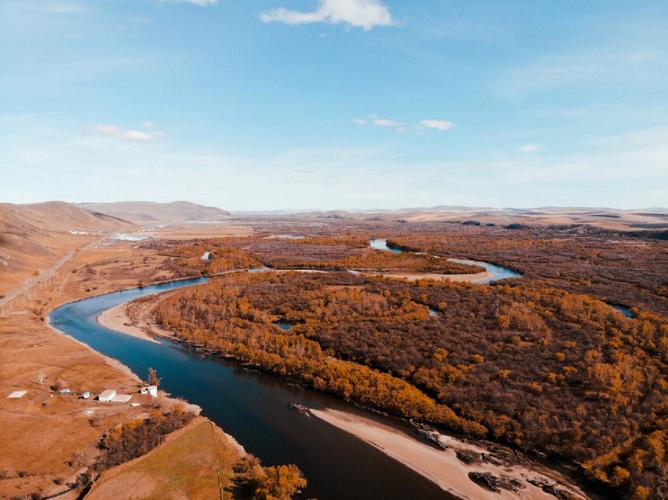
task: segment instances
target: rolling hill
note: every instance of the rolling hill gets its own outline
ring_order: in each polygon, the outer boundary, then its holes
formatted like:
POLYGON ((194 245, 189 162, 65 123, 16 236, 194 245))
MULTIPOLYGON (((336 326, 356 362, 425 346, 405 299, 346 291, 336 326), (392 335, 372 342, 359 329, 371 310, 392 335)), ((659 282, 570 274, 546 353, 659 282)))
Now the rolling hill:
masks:
POLYGON ((35 204, 20 204, 0 203, 0 271, 2 278, 0 282, 0 294, 14 288, 31 276, 52 265, 69 252, 85 243, 97 234, 128 229, 134 225, 130 223, 102 213, 93 213, 75 205, 64 202, 55 201, 35 204))
POLYGON ((230 215, 227 211, 214 207, 204 206, 184 201, 178 201, 166 203, 139 201, 132 201, 128 202, 94 203, 84 203, 77 205, 93 213, 103 214, 143 225, 161 223, 177 223, 207 221, 222 221, 228 219, 230 215))

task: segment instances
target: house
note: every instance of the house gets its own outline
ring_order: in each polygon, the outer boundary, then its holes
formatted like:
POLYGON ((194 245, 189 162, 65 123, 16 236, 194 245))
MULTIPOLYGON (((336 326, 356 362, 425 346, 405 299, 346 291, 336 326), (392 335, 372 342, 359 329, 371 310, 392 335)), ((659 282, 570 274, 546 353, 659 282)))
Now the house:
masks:
POLYGON ((109 402, 113 400, 113 399, 116 395, 116 390, 108 389, 99 394, 98 399, 99 401, 104 402, 109 402))
POLYGON ((140 388, 140 393, 144 395, 150 395, 155 398, 159 397, 158 396, 158 387, 154 385, 150 386, 140 388))
POLYGON ((27 392, 26 390, 17 390, 19 391, 14 391, 7 396, 8 399, 19 399, 23 397, 27 392))
POLYGON ((131 395, 127 394, 117 394, 110 400, 113 402, 127 403, 132 397, 131 395))
POLYGON ((71 392, 72 391, 68 388, 63 388, 59 390, 60 395, 61 394, 70 394, 71 392))
POLYGON ((89 399, 91 394, 90 393, 89 391, 86 391, 81 394, 82 399, 89 399))

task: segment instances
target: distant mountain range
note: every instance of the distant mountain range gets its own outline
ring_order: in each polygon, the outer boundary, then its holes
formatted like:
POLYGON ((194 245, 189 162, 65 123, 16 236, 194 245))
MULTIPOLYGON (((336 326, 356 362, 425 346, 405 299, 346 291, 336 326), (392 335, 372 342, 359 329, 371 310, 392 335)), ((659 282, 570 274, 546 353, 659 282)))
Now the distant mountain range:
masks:
POLYGON ((77 205, 90 212, 100 214, 104 214, 137 224, 141 225, 161 223, 178 223, 202 221, 222 221, 230 218, 230 213, 219 208, 200 205, 185 201, 178 201, 166 203, 139 201, 130 201, 128 202, 94 203, 82 203, 77 205))

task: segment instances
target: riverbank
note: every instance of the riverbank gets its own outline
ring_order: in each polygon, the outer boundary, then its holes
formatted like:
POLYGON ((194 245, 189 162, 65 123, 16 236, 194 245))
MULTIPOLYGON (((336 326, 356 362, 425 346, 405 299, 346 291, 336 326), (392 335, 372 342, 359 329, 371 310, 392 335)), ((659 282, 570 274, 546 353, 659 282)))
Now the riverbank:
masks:
POLYGON ((132 320, 129 316, 127 311, 128 303, 124 303, 116 306, 105 311, 97 317, 98 323, 103 326, 112 330, 144 340, 159 343, 156 339, 147 334, 145 326, 141 326, 132 320))
POLYGON ((438 434, 438 440, 445 449, 440 449, 420 441, 399 430, 375 420, 356 414, 334 409, 317 410, 312 408, 309 412, 316 417, 336 427, 357 437, 430 480, 447 492, 461 498, 486 500, 526 498, 537 499, 554 499, 554 495, 543 490, 543 485, 554 490, 564 490, 575 498, 583 499, 587 497, 581 490, 554 471, 541 471, 522 465, 512 464, 492 455, 486 448, 461 441, 451 436, 438 434), (505 489, 501 486, 496 492, 479 485, 469 477, 469 473, 490 474, 508 484, 510 489, 505 489), (483 457, 479 462, 475 459, 468 465, 457 456, 483 457))
MULTIPOLYGON (((149 249, 137 248, 128 242, 117 242, 112 245, 97 244, 99 236, 94 240, 78 236, 78 247, 70 259, 63 260, 59 266, 41 271, 40 276, 46 278, 3 309, 0 317, 0 392, 0 450, 0 469, 4 476, 0 482, 0 498, 49 497, 55 495, 76 497, 78 477, 92 465, 100 454, 99 441, 104 433, 121 424, 143 418, 158 405, 167 413, 176 405, 197 413, 199 409, 176 398, 167 397, 163 392, 157 400, 138 393, 146 370, 133 370, 116 358, 93 349, 85 342, 65 334, 50 324, 49 315, 56 308, 66 303, 78 304, 88 298, 119 290, 126 290, 136 287, 138 283, 152 283, 176 278, 163 269, 164 257, 149 249), (129 403, 100 403, 96 399, 79 397, 86 391, 96 395, 108 389, 133 396, 129 403), (4 397, 14 391, 27 391, 22 398, 12 399, 4 397)), ((208 464, 198 464, 180 476, 197 483, 198 474, 206 471, 208 464)), ((166 462, 164 472, 171 475, 174 471, 166 462)))
POLYGON ((121 361, 136 373, 146 373, 149 367, 156 368, 162 379, 161 387, 182 398, 201 406, 211 420, 238 438, 246 449, 273 464, 296 462, 310 482, 306 494, 325 500, 361 496, 368 498, 403 499, 412 495, 425 500, 438 500, 444 498, 441 490, 431 482, 371 447, 315 418, 303 418, 289 406, 294 402, 307 406, 326 407, 343 403, 332 398, 261 374, 238 369, 238 365, 202 356, 169 340, 158 343, 140 340, 132 336, 109 331, 96 320, 104 311, 133 299, 189 285, 185 282, 178 282, 171 287, 167 284, 114 293, 69 304, 53 311, 51 318, 54 325, 97 351, 121 361), (333 461, 325 466, 321 463, 323 448, 333 461), (335 484, 338 477, 346 477, 346 482, 335 484), (211 397, 214 393, 225 397, 211 397))
MULTIPOLYGON (((442 450, 405 433, 390 423, 381 423, 372 417, 368 418, 343 410, 318 409, 311 412, 319 419, 361 440, 417 473, 446 492, 461 498, 522 498, 553 498, 555 491, 567 491, 571 498, 587 498, 580 489, 560 474, 531 461, 517 453, 497 445, 482 443, 473 444, 444 434, 435 433, 438 442, 446 449, 442 450)), ((132 329, 145 329, 152 309, 148 304, 154 301, 139 301, 143 306, 133 311, 131 320, 121 322, 119 331, 131 333, 132 329)))

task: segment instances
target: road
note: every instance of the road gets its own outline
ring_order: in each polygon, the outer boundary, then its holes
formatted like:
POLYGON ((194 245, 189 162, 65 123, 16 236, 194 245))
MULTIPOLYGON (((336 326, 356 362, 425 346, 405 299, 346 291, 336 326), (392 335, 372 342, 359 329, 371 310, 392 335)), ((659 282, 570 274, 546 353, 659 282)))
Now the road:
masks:
POLYGON ((79 249, 75 249, 70 251, 48 268, 40 272, 39 275, 28 280, 19 287, 10 292, 6 293, 4 297, 0 301, 0 307, 10 303, 14 299, 27 292, 35 286, 48 280, 65 264, 76 254, 77 250, 84 250, 99 244, 106 239, 106 236, 102 238, 89 243, 79 249))

